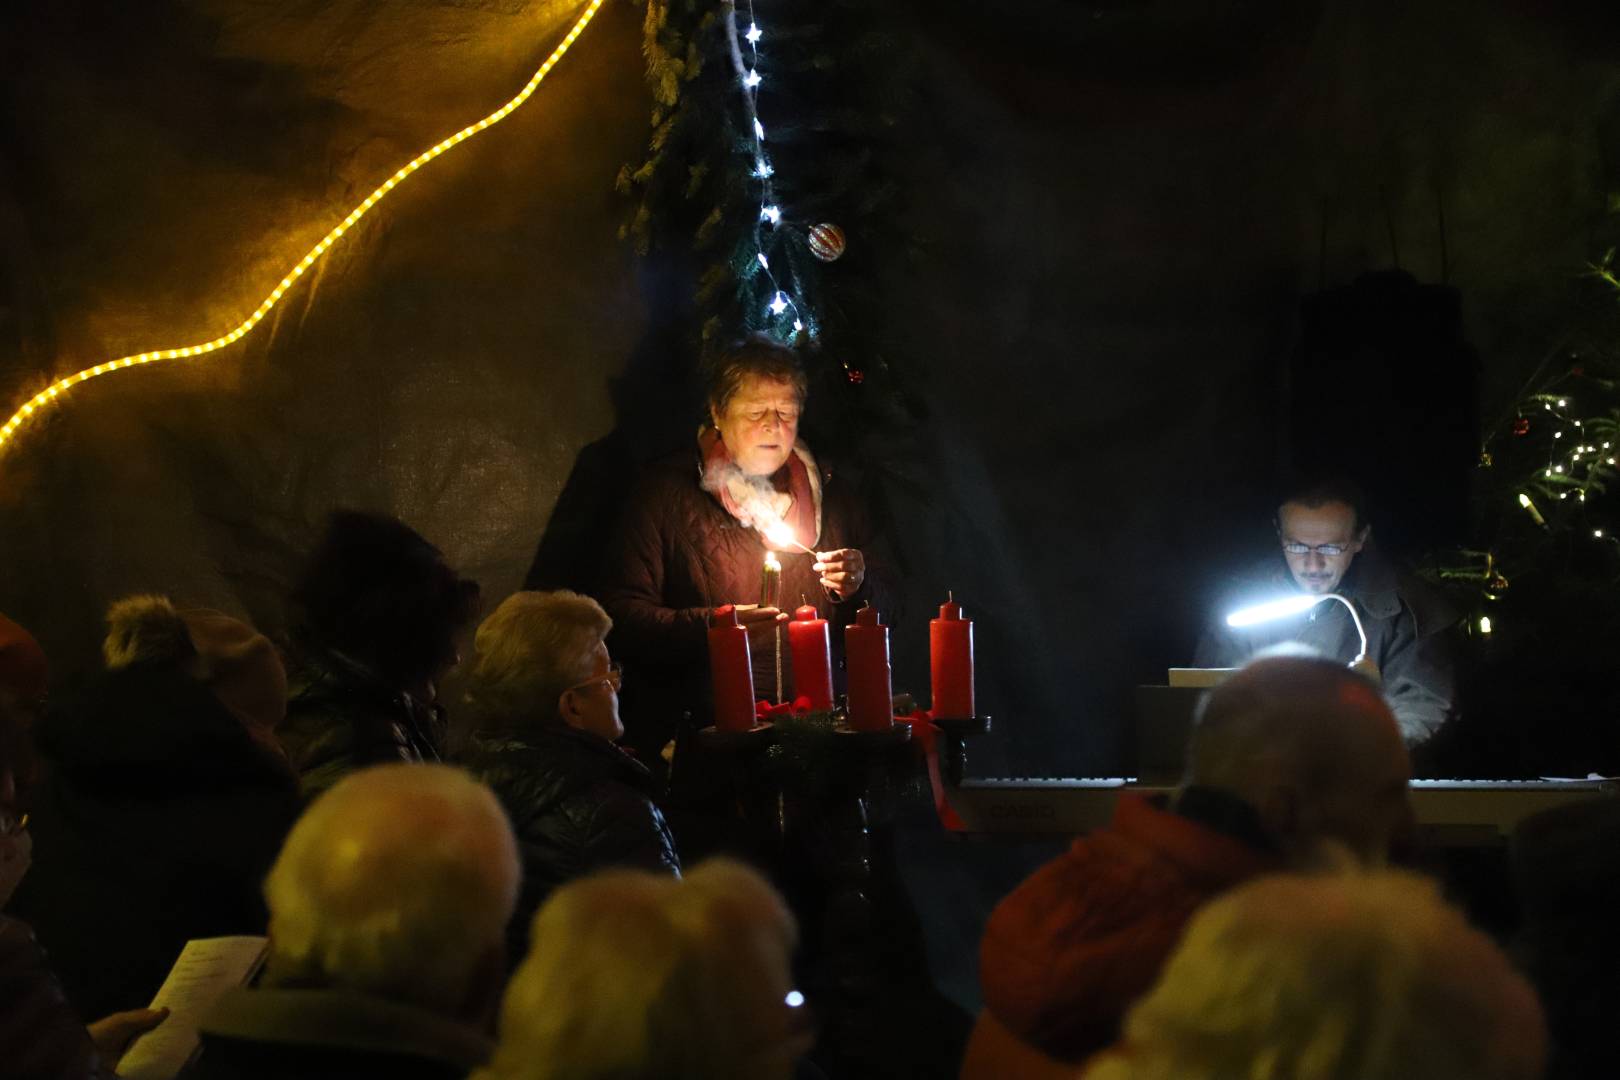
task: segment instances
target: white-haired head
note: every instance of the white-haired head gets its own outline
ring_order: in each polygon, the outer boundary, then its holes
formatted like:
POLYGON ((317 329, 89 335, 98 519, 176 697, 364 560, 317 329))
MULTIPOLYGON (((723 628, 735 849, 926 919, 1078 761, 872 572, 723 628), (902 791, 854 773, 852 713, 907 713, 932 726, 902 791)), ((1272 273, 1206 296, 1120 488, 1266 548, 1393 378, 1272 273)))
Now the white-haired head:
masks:
POLYGON ((1335 661, 1294 656, 1253 660, 1207 695, 1189 744, 1186 784, 1229 792, 1255 808, 1265 832, 1297 866, 1314 863, 1328 850, 1353 856, 1363 864, 1378 865, 1411 827, 1409 756, 1395 719, 1374 685, 1335 661))
POLYGON ((506 815, 490 790, 462 771, 447 766, 398 764, 372 767, 346 777, 314 801, 293 828, 265 884, 272 945, 266 980, 275 985, 308 985, 355 990, 457 1016, 474 1015, 487 1004, 488 978, 500 970, 503 933, 514 908, 520 873, 515 841, 506 815))
POLYGON ((488 716, 522 716, 545 720, 558 720, 562 694, 591 676, 613 622, 597 601, 572 591, 561 590, 552 592, 521 591, 508 597, 478 627, 475 639, 477 657, 470 672, 469 689, 481 714, 488 716))
POLYGON ((530 952, 509 985, 501 1013, 499 1046, 490 1064, 474 1080, 586 1080, 655 1075, 666 1080, 766 1080, 788 1077, 811 1042, 802 1007, 785 1001, 792 987, 790 957, 797 929, 780 895, 754 871, 727 859, 706 860, 681 880, 634 870, 605 871, 563 886, 541 907, 533 923, 530 952))
POLYGON ((1086 1073, 1088 1080, 1197 1080, 1265 1076, 1312 1080, 1533 1080, 1541 1075, 1546 1051, 1545 1025, 1534 992, 1495 945, 1441 899, 1431 882, 1404 872, 1315 876, 1281 875, 1252 882, 1214 901, 1193 919, 1153 990, 1133 1008, 1126 1021, 1122 1047, 1086 1073))

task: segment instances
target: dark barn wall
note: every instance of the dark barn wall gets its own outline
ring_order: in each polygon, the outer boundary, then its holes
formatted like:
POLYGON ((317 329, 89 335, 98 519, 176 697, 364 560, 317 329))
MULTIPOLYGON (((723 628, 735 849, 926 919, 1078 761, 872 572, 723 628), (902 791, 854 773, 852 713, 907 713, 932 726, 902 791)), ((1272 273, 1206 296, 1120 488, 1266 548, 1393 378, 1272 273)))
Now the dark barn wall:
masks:
MULTIPOLYGON (((517 587, 578 449, 613 426, 607 384, 637 340, 643 320, 631 253, 613 238, 619 207, 610 178, 644 139, 637 12, 612 3, 524 109, 421 171, 374 210, 243 345, 200 360, 115 374, 81 387, 65 407, 26 431, 0 471, 6 518, 4 608, 43 633, 54 656, 81 662, 107 599, 132 589, 167 589, 185 600, 247 610, 274 627, 282 616, 277 596, 328 507, 347 504, 390 510, 415 524, 498 598, 517 587)), ((47 2, 14 11, 6 152, 8 308, 5 395, 8 404, 42 379, 139 349, 204 340, 243 315, 349 207, 412 155, 510 98, 576 17, 573 3, 103 4, 47 2)))
MULTIPOLYGON (((1485 362, 1486 405, 1512 391, 1552 335, 1616 178, 1616 29, 1603 5, 1417 2, 1075 3, 1033 0, 1009 16, 977 3, 912 4, 928 106, 901 138, 913 151, 903 204, 924 252, 879 283, 926 361, 932 418, 921 439, 880 439, 936 496, 892 495, 913 577, 910 626, 897 640, 905 683, 919 685, 925 608, 952 586, 979 615, 985 702, 1011 731, 1014 766, 1105 770, 1131 686, 1184 659, 1210 577, 1245 541, 1264 541, 1264 490, 1285 449, 1282 384, 1301 295, 1396 262, 1426 282, 1441 279, 1441 207, 1446 269, 1485 362)), ((579 453, 625 422, 634 443, 650 401, 659 401, 660 302, 615 234, 623 210, 611 178, 646 138, 637 7, 614 0, 527 107, 414 178, 387 201, 241 346, 202 360, 113 375, 85 386, 0 456, 0 608, 38 631, 63 669, 90 664, 100 609, 121 592, 154 588, 280 625, 279 591, 325 510, 338 503, 389 509, 415 524, 498 598, 520 584, 579 453), (608 381, 630 365, 619 405, 610 400, 608 381)), ((201 341, 236 320, 345 209, 415 151, 506 100, 567 26, 573 4, 539 3, 18 0, 0 15, 6 106, 0 122, 0 405, 20 402, 52 376, 142 348, 201 341)))

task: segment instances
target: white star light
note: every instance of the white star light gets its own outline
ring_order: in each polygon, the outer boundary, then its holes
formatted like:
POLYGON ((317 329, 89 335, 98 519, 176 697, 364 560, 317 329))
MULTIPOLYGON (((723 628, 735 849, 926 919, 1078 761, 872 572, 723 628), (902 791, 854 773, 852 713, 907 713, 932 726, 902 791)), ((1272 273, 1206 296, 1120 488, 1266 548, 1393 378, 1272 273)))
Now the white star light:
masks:
POLYGON ((752 45, 756 45, 762 36, 762 32, 756 24, 751 22, 750 26, 745 35, 747 41, 752 45))
POLYGON ((767 221, 773 225, 778 225, 782 217, 780 208, 774 205, 767 205, 761 209, 761 219, 767 221))
POLYGON ((778 291, 774 296, 769 306, 772 313, 776 315, 782 314, 789 305, 783 293, 778 291))
POLYGON ((742 81, 746 88, 752 89, 757 87, 761 83, 762 79, 756 70, 750 69, 744 76, 742 81))

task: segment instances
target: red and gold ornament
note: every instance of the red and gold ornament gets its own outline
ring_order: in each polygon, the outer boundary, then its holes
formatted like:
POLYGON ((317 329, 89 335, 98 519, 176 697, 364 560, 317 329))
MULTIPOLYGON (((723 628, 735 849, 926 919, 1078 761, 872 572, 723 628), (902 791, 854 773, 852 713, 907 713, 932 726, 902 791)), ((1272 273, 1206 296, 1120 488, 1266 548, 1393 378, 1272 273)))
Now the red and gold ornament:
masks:
POLYGON ((839 226, 829 223, 822 223, 813 226, 808 230, 807 239, 810 251, 818 259, 824 262, 832 262, 842 256, 846 249, 846 240, 844 232, 839 226))

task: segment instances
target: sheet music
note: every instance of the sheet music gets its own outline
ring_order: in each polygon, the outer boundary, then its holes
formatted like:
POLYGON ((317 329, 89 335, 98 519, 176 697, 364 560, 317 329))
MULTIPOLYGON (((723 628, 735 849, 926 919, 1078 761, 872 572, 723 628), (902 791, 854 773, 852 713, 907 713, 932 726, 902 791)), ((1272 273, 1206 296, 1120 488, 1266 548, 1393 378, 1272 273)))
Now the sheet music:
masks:
POLYGON ((151 1004, 152 1008, 169 1007, 170 1015, 155 1029, 136 1038, 118 1064, 117 1072, 125 1080, 172 1080, 194 1056, 200 1043, 199 1027, 208 1010, 224 991, 246 985, 257 971, 267 951, 267 938, 254 936, 241 936, 189 940, 151 1004))
POLYGON ((1167 684, 1172 687, 1193 688, 1212 688, 1224 681, 1237 669, 1233 668, 1169 668, 1167 674, 1167 684))

